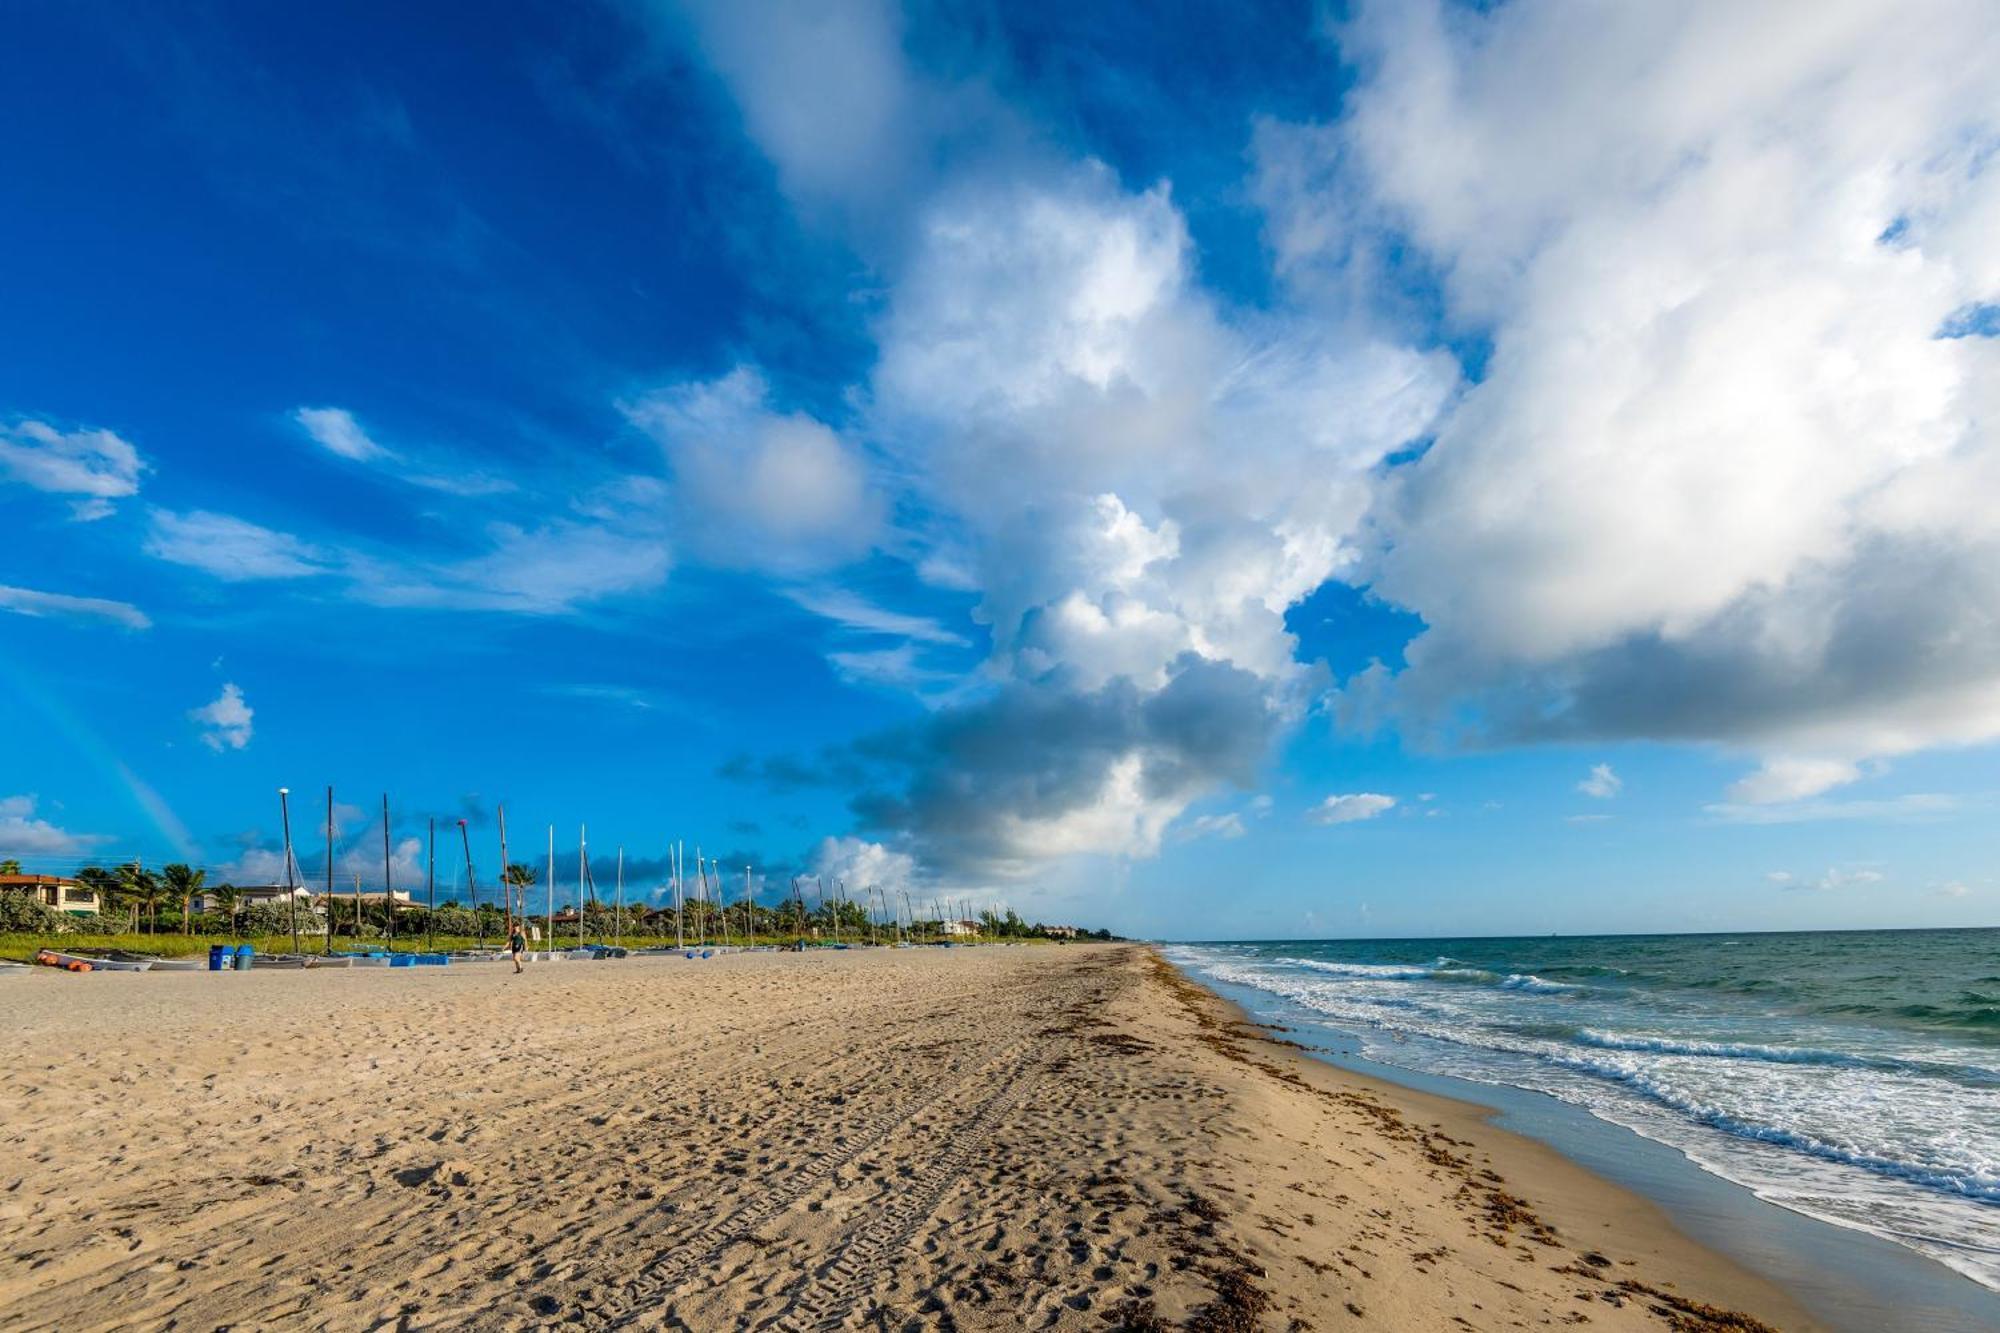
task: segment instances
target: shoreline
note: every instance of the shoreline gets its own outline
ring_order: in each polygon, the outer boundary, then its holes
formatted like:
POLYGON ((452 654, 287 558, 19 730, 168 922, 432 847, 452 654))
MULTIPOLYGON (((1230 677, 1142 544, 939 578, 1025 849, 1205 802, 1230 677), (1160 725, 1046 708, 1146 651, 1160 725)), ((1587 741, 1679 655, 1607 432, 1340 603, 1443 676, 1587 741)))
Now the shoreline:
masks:
POLYGON ((0 1179, 0 1310, 11 1327, 72 1328, 113 1307, 132 1322, 328 1327, 893 1327, 915 1329, 1422 1331, 1590 1322, 1596 1329, 1739 1333, 1814 1327, 1779 1291, 1680 1235, 1653 1206, 1537 1144, 1493 1128, 1476 1108, 1351 1075, 1258 1027, 1143 945, 891 951, 643 959, 511 969, 380 969, 15 979, 3 1016, 14 1060, 0 1087, 0 1131, 16 1169, 0 1179))
POLYGON ((1497 1133, 1556 1156, 1562 1163, 1643 1201, 1682 1239, 1766 1287, 1775 1288, 1799 1317, 1837 1333, 1867 1333, 1900 1325, 1977 1333, 2000 1320, 2000 1294, 1922 1253, 1860 1229, 1843 1227, 1760 1198, 1751 1189, 1689 1161, 1679 1150, 1557 1099, 1524 1089, 1411 1070, 1361 1055, 1359 1036, 1329 1021, 1320 1034, 1288 1025, 1298 1020, 1279 1002, 1258 1010, 1261 992, 1220 983, 1169 963, 1199 987, 1260 1026, 1276 1024, 1301 1041, 1304 1062, 1334 1069, 1397 1096, 1432 1099, 1460 1109, 1497 1133))
POLYGON ((1496 1125, 1497 1111, 1467 1100, 1411 1087, 1333 1063, 1164 957, 1155 947, 1147 946, 1155 964, 1202 998, 1183 1003, 1215 1005, 1224 1016, 1221 1023, 1249 1030, 1238 1039, 1261 1043, 1265 1049, 1248 1062, 1283 1082, 1295 1079, 1325 1095, 1362 1093, 1401 1114, 1408 1123, 1429 1126, 1442 1140, 1480 1151, 1534 1215, 1547 1219, 1552 1231, 1617 1253, 1613 1266, 1641 1267, 1648 1286, 1700 1294, 1695 1303, 1717 1311, 1718 1327, 1730 1327, 1731 1312, 1741 1312, 1776 1329, 1824 1330, 1787 1289, 1747 1268, 1729 1255, 1687 1236, 1655 1201, 1587 1169, 1553 1146, 1496 1125))

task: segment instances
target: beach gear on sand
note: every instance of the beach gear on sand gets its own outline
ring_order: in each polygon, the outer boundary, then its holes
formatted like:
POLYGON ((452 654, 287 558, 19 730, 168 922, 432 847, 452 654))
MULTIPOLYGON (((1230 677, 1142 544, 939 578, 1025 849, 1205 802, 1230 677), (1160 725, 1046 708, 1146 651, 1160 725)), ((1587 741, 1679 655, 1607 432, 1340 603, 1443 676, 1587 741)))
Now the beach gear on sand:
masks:
POLYGON ((90 960, 58 953, 52 950, 44 949, 36 951, 35 962, 42 965, 61 968, 73 972, 88 972, 94 970, 90 960))

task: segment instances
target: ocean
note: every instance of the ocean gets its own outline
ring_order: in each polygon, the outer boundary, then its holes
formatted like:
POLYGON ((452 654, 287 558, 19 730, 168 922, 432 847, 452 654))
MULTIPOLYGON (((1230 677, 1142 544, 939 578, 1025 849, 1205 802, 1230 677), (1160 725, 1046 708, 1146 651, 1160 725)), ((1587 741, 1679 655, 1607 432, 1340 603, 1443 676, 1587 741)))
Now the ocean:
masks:
POLYGON ((1930 1256, 1987 1286, 2000 1290, 2000 930, 1965 930, 1184 944, 1167 946, 1167 956, 1194 974, 1267 996, 1264 1013, 1351 1034, 1366 1057, 1380 1064, 1546 1093, 1678 1150, 1701 1167, 1797 1212, 1876 1234, 1930 1256))

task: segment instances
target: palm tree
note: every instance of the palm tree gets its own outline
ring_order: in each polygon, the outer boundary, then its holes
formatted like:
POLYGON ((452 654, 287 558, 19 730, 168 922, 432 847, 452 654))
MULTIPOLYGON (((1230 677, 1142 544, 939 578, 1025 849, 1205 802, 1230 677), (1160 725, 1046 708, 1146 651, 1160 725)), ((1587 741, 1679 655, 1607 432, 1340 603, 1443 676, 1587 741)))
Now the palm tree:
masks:
POLYGON ((21 864, 17 859, 10 858, 0 861, 0 875, 20 875, 22 871, 21 864))
POLYGON ((98 901, 101 920, 122 904, 122 886, 116 874, 97 866, 85 866, 78 870, 76 879, 93 891, 98 901))
POLYGON ((239 890, 233 884, 223 883, 210 895, 226 914, 229 924, 229 932, 234 935, 236 925, 237 909, 240 898, 239 890))
POLYGON ((512 863, 507 866, 503 876, 504 882, 511 887, 508 897, 507 916, 512 917, 515 913, 514 901, 517 894, 520 900, 521 915, 526 917, 526 889, 537 883, 537 874, 532 866, 521 863, 512 863))
POLYGON ((157 934, 157 910, 162 894, 159 878, 136 861, 120 866, 117 873, 122 887, 135 906, 134 928, 136 929, 136 908, 145 908, 152 919, 153 933, 157 934))
POLYGON ((183 863, 172 863, 163 868, 165 887, 170 897, 178 897, 181 904, 183 935, 191 934, 191 899, 204 885, 206 871, 193 868, 183 863))

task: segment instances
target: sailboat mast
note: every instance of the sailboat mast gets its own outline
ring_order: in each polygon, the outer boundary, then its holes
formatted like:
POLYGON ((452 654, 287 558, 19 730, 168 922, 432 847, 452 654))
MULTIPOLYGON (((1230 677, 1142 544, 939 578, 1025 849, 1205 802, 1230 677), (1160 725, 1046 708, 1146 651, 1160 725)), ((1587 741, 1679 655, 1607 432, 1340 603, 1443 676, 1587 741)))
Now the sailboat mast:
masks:
POLYGON ((295 953, 300 952, 296 908, 296 891, 293 885, 293 864, 291 839, 289 829, 288 788, 280 787, 279 792, 281 803, 281 819, 283 831, 286 879, 291 929, 295 953))
POLYGON ((426 861, 427 895, 426 945, 427 950, 434 949, 435 887, 435 819, 433 815, 427 819, 428 841, 426 861))
POLYGON ((587 868, 587 826, 580 825, 579 851, 578 890, 577 912, 578 916, 578 947, 582 948, 584 944, 584 899, 587 868))
POLYGON ((474 874, 466 820, 461 818, 457 822, 460 831, 465 862, 468 891, 476 924, 478 947, 483 951, 485 947, 485 939, 483 919, 479 912, 476 881, 474 874))
POLYGON ((325 894, 327 907, 326 928, 323 940, 323 953, 330 955, 331 947, 333 910, 336 900, 334 896, 334 790, 330 784, 327 788, 327 798, 325 831, 327 847, 325 872, 326 880, 325 894))
POLYGON ((623 849, 620 845, 617 855, 618 859, 616 888, 614 908, 614 946, 619 945, 622 938, 623 867, 623 849))
POLYGON ((500 802, 497 806, 498 833, 501 859, 501 886, 504 898, 505 938, 511 941, 514 929, 516 912, 514 875, 508 857, 504 804, 500 802))
POLYGON ((384 883, 384 900, 387 944, 390 951, 394 952, 395 936, 395 904, 394 900, 389 801, 385 792, 382 799, 383 811, 383 843, 385 878, 384 883))
POLYGON ((554 828, 551 824, 548 828, 547 914, 547 942, 552 955, 555 945, 555 935, 553 927, 553 899, 556 869, 554 842, 554 828))

